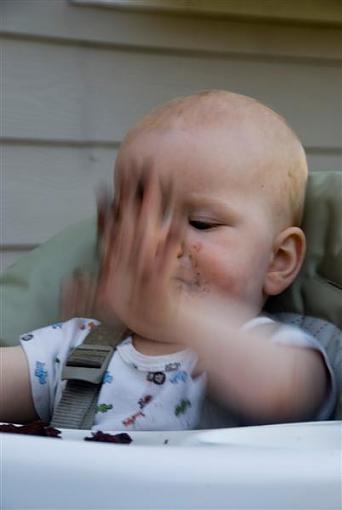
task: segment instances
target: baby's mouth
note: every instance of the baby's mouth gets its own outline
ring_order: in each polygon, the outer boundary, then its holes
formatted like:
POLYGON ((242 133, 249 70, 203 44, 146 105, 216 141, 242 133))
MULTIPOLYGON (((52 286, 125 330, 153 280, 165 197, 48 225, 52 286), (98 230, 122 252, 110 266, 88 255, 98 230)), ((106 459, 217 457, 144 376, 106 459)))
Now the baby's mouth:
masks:
POLYGON ((174 277, 174 279, 183 283, 190 284, 194 281, 194 275, 193 270, 192 272, 190 268, 186 268, 185 267, 178 269, 174 277))
POLYGON ((193 290, 196 288, 200 287, 200 280, 199 275, 189 271, 180 271, 182 272, 178 272, 174 277, 174 280, 182 285, 186 286, 188 289, 193 290))
POLYGON ((187 280, 182 277, 175 276, 173 279, 175 282, 181 285, 187 286, 191 285, 191 281, 187 280))

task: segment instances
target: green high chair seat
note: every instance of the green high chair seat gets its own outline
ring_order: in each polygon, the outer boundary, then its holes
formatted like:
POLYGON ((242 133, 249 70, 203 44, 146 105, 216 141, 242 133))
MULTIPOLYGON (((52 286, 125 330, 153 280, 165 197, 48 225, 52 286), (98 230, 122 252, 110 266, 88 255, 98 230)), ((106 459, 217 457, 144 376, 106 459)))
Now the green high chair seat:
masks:
MULTIPOLYGON (((20 334, 59 321, 59 293, 61 279, 78 267, 92 273, 96 272, 97 267, 96 246, 96 222, 94 217, 69 227, 36 249, 21 258, 0 276, 1 298, 1 336, 3 345, 14 345, 18 343, 20 334)), ((317 172, 310 173, 303 225, 307 238, 307 256, 301 272, 292 286, 281 295, 271 299, 267 304, 267 310, 276 313, 290 312, 324 319, 342 330, 342 172, 317 172)), ((342 334, 335 329, 325 347, 336 374, 340 390, 342 390, 342 334)), ((342 402, 337 413, 342 412, 342 402)))

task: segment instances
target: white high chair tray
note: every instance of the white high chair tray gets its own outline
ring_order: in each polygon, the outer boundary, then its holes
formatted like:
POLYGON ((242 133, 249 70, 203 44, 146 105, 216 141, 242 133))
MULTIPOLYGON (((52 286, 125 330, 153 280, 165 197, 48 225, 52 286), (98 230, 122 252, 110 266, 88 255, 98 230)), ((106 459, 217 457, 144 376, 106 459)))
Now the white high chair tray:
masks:
POLYGON ((0 433, 1 459, 1 509, 63 509, 67 510, 86 509, 223 509, 304 509, 339 510, 342 506, 342 421, 250 427, 204 431, 160 432, 130 432, 133 442, 129 445, 122 445, 83 441, 84 437, 90 436, 89 431, 62 430, 62 439, 0 433))

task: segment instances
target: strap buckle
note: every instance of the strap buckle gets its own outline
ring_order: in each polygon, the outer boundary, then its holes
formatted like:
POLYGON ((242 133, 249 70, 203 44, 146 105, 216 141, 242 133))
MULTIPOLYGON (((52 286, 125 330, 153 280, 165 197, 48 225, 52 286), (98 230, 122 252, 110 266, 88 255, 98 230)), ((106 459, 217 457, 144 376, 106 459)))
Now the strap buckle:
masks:
POLYGON ((101 384, 104 375, 114 351, 113 347, 105 345, 97 345, 81 344, 73 350, 67 359, 62 372, 62 380, 79 380, 89 382, 95 384, 101 384))

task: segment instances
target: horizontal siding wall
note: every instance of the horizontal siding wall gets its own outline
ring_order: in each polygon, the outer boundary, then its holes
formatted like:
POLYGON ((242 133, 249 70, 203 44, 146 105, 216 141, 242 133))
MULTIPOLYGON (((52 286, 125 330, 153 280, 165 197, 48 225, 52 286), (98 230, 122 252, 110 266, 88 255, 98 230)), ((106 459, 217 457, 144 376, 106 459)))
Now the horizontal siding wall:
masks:
POLYGON ((171 98, 206 88, 224 88, 256 97, 284 115, 300 136, 306 148, 311 170, 342 170, 342 29, 316 26, 234 22, 228 19, 208 19, 130 12, 75 6, 64 0, 11 0, 2 3, 3 61, 3 83, 2 105, 4 110, 2 173, 3 216, 2 221, 3 267, 14 261, 22 253, 43 242, 66 226, 95 212, 94 188, 102 181, 111 182, 113 160, 124 133, 139 117, 155 106, 171 98))

